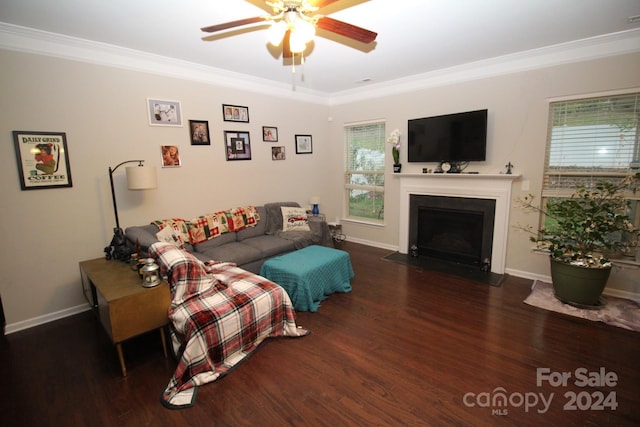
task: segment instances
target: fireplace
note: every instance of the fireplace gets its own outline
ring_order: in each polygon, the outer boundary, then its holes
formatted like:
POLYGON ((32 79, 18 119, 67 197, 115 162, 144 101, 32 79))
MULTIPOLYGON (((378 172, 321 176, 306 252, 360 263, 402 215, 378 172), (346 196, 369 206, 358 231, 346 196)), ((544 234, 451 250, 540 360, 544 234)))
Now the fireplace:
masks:
MULTIPOLYGON (((511 192, 512 182, 521 176, 514 174, 444 174, 422 173, 403 173, 392 175, 400 181, 399 232, 399 241, 398 250, 400 254, 408 254, 412 245, 409 240, 413 234, 409 232, 410 226, 410 200, 412 196, 440 196, 453 199, 462 198, 468 202, 472 199, 478 199, 491 200, 495 202, 492 239, 483 240, 483 246, 491 245, 489 251, 485 248, 480 257, 483 263, 485 257, 489 257, 490 265, 490 271, 501 275, 505 273, 509 224, 509 215, 511 200, 511 192)), ((458 207, 449 205, 439 208, 448 209, 458 209, 458 207)))
POLYGON ((490 268, 495 215, 495 200, 489 199, 420 195, 412 194, 410 198, 409 219, 409 243, 413 248, 417 247, 418 254, 430 257, 464 264, 473 265, 485 270, 490 268))

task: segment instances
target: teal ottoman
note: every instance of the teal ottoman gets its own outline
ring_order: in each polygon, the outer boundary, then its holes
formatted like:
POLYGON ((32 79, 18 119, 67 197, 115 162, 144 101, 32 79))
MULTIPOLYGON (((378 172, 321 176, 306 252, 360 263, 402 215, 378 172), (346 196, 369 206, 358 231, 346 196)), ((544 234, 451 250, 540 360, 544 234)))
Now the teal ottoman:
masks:
POLYGON ((288 294, 296 310, 316 312, 321 302, 329 295, 336 292, 351 292, 350 280, 354 275, 348 252, 322 246, 313 245, 290 253, 267 260, 261 268, 260 275, 282 286, 288 294))

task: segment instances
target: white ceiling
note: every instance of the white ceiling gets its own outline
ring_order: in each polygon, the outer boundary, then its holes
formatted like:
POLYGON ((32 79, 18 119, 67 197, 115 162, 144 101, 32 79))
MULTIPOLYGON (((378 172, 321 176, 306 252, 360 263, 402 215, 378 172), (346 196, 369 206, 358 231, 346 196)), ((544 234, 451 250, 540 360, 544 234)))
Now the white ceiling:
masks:
MULTIPOLYGON (((640 22, 630 23, 628 17, 640 15, 640 0, 342 0, 319 11, 334 18, 377 32, 379 36, 372 46, 349 46, 329 34, 319 32, 303 67, 296 70, 296 86, 329 95, 408 77, 521 52, 640 28, 640 22)), ((237 30, 231 35, 213 37, 200 31, 200 27, 266 14, 262 0, 0 0, 0 21, 7 23, 146 52, 286 84, 292 84, 292 70, 267 47, 265 26, 246 30, 237 30)))

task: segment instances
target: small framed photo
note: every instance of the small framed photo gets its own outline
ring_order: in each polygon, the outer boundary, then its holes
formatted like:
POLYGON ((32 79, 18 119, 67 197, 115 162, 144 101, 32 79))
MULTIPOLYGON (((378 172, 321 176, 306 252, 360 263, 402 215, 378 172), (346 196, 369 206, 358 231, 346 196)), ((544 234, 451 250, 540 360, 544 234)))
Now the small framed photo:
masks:
POLYGON ((14 142, 18 165, 21 189, 24 190, 72 187, 72 182, 69 161, 69 154, 66 139, 66 133, 56 132, 13 131, 14 142))
POLYGON ((162 167, 181 167, 181 162, 178 147, 174 145, 161 145, 162 157, 162 167))
POLYGON ((296 150, 296 154, 312 154, 312 135, 295 135, 296 150))
POLYGON ((263 141, 268 142, 277 142, 278 140, 278 132, 277 127, 272 127, 264 126, 262 127, 263 133, 263 141))
POLYGON ((147 104, 149 120, 149 124, 152 126, 165 126, 182 127, 182 116, 180 102, 178 101, 172 101, 147 98, 147 104))
POLYGON ((271 148, 272 152, 272 160, 284 160, 286 159, 286 155, 285 148, 284 146, 275 146, 271 148))
POLYGON ((240 122, 249 123, 249 112, 248 107, 232 105, 222 104, 223 112, 223 117, 224 121, 235 122, 240 122))
POLYGON ((208 121, 194 120, 189 120, 190 136, 191 141, 191 145, 210 145, 209 126, 208 121))
POLYGON ((225 146, 226 158, 228 161, 235 160, 251 160, 251 156, 250 137, 249 132, 229 131, 224 131, 225 139, 225 146))

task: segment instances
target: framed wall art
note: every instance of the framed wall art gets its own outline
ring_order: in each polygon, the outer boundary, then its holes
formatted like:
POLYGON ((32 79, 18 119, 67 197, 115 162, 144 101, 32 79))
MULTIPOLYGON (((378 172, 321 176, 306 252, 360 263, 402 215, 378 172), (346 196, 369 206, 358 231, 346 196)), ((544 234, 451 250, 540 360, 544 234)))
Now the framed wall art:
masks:
POLYGON ((172 101, 148 98, 147 99, 147 104, 149 123, 152 126, 165 126, 182 127, 182 115, 180 103, 179 101, 172 101))
POLYGON ((296 154, 312 154, 312 135, 295 135, 296 150, 296 154))
POLYGON ((21 188, 23 190, 72 187, 72 182, 66 138, 66 133, 59 132, 13 131, 21 188))
POLYGON ((194 120, 189 120, 189 124, 191 145, 210 145, 210 141, 209 128, 208 121, 194 120))
POLYGON ((222 104, 223 112, 223 117, 224 121, 235 122, 240 122, 249 123, 249 112, 248 107, 232 105, 222 104))
POLYGON ((224 131, 225 139, 225 148, 226 158, 228 161, 235 160, 251 160, 251 156, 250 137, 249 132, 229 131, 224 131))
POLYGON ((283 146, 275 146, 271 148, 272 152, 272 160, 285 160, 286 158, 286 154, 285 147, 283 146))
POLYGON ((263 133, 263 141, 268 142, 277 142, 278 140, 278 132, 277 127, 272 127, 264 126, 262 127, 263 133))
POLYGON ((162 159, 162 167, 180 167, 181 163, 178 146, 173 145, 161 145, 162 159))

